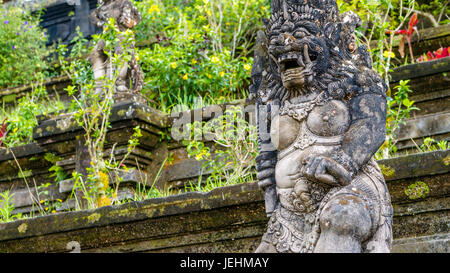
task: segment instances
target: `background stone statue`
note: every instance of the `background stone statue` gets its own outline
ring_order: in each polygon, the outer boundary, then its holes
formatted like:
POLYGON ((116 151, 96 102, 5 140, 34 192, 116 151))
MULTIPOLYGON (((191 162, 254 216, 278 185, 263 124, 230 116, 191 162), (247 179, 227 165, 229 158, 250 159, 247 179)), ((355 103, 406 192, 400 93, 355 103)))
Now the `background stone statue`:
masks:
POLYGON ((370 55, 364 46, 357 46, 354 31, 361 23, 361 19, 353 12, 340 15, 335 0, 273 0, 271 18, 266 24, 266 31, 258 33, 252 77, 251 93, 256 100, 260 154, 257 159, 258 183, 266 192, 266 211, 270 218, 267 230, 256 252, 390 252, 392 240, 392 208, 389 194, 382 174, 373 156, 385 140, 386 106, 386 85, 372 67, 370 55))
MULTIPOLYGON (((99 2, 99 7, 89 16, 89 20, 98 27, 103 27, 109 18, 114 18, 117 26, 120 31, 124 31, 127 29, 131 29, 141 22, 141 15, 137 8, 128 0, 105 0, 99 2)), ((114 97, 116 101, 128 100, 132 99, 139 102, 145 102, 142 98, 140 94, 143 84, 143 74, 134 54, 134 41, 131 46, 132 54, 130 62, 119 69, 120 71, 117 78, 114 97)), ((112 68, 109 64, 108 57, 104 52, 105 44, 105 40, 99 40, 89 58, 93 69, 96 82, 96 93, 103 93, 103 84, 102 77, 111 75, 113 73, 112 68)), ((120 44, 115 46, 115 54, 122 54, 124 49, 120 44)), ((122 40, 125 37, 118 37, 122 40)))

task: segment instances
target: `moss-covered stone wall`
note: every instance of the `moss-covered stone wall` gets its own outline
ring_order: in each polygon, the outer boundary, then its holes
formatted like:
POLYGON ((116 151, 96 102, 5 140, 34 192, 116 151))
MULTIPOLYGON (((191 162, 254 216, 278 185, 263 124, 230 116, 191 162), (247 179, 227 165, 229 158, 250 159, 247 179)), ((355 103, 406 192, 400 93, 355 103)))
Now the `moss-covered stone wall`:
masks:
MULTIPOLYGON (((26 220, 0 224, 0 252, 62 252, 82 250, 80 252, 253 252, 258 244, 268 221, 265 214, 263 194, 255 182, 216 189, 208 193, 190 193, 129 203, 119 206, 112 206, 86 211, 68 212, 26 220)), ((448 198, 450 191, 450 180, 449 151, 440 151, 381 161, 394 207, 394 243, 393 252, 448 252, 450 203, 448 198), (408 191, 410 185, 424 185, 428 188, 425 194, 412 198, 408 191)))

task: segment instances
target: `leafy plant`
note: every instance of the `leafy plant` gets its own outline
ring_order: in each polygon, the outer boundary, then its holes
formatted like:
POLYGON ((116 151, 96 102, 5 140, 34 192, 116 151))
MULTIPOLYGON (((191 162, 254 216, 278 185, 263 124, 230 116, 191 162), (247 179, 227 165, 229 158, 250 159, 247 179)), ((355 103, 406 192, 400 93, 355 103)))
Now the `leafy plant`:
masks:
MULTIPOLYGON (((397 30, 393 32, 394 35, 402 35, 402 38, 399 45, 399 51, 402 58, 405 56, 404 51, 405 39, 406 41, 409 49, 409 53, 412 61, 414 62, 415 58, 414 57, 412 49, 411 40, 414 33, 418 35, 418 31, 416 25, 418 24, 417 13, 414 13, 411 17, 407 29, 403 29, 397 30)), ((393 33, 389 30, 388 30, 387 29, 386 34, 390 34, 393 33)))
POLYGON ((32 92, 19 99, 17 105, 11 109, 0 109, 0 120, 2 119, 6 122, 2 124, 6 129, 3 133, 2 143, 7 147, 13 147, 30 143, 34 140, 32 138, 33 128, 38 125, 37 118, 38 115, 46 115, 51 112, 56 113, 65 109, 66 107, 64 103, 58 99, 50 99, 45 88, 42 83, 42 78, 41 81, 35 84, 32 84, 32 92))
POLYGON ((257 136, 256 127, 248 124, 243 115, 242 107, 236 106, 231 106, 225 111, 224 115, 202 124, 198 122, 194 122, 192 131, 193 139, 186 142, 189 156, 204 162, 202 166, 202 173, 207 174, 206 185, 202 181, 202 176, 199 177, 198 184, 190 183, 188 187, 190 190, 203 191, 209 191, 217 187, 252 181, 254 177, 255 159, 258 154, 257 136), (199 140, 203 135, 206 140, 211 140, 215 143, 211 148, 206 146, 204 142, 199 140))
POLYGON ((414 7, 416 12, 425 17, 428 18, 434 27, 447 24, 450 22, 450 0, 417 0, 414 7))
POLYGON ((59 167, 56 163, 61 160, 61 158, 51 153, 46 153, 44 157, 44 159, 53 164, 49 169, 50 172, 54 172, 49 176, 51 177, 55 177, 55 182, 59 182, 64 180, 65 178, 66 180, 67 175, 66 171, 60 166, 59 167))
POLYGON ((11 214, 14 209, 13 199, 12 201, 13 196, 9 191, 5 191, 5 192, 0 193, 0 213, 1 219, 0 217, 1 222, 8 222, 13 221, 15 217, 11 214))
POLYGON ((434 139, 430 137, 428 137, 423 140, 423 144, 419 146, 417 146, 418 151, 421 152, 429 152, 441 150, 445 150, 450 149, 450 143, 447 142, 449 141, 443 140, 439 141, 439 142, 434 139))
POLYGON ((3 138, 7 137, 6 136, 7 123, 5 122, 7 122, 7 118, 5 118, 2 123, 1 127, 0 128, 0 147, 4 146, 3 145, 3 138))
POLYGON ((414 110, 418 110, 420 109, 414 106, 414 101, 409 100, 409 93, 412 92, 409 86, 409 80, 401 80, 397 86, 395 86, 396 91, 392 97, 387 97, 387 110, 386 133, 386 140, 375 157, 379 159, 384 158, 388 158, 397 152, 396 144, 398 140, 396 139, 397 135, 396 136, 397 132, 401 125, 406 125, 406 120, 410 118, 410 112, 414 110))
POLYGON ((437 50, 432 52, 430 51, 429 51, 425 54, 424 54, 415 61, 419 62, 424 62, 428 61, 433 60, 444 58, 450 56, 450 47, 442 47, 437 50))
POLYGON ((252 61, 251 52, 256 30, 262 26, 261 18, 268 17, 269 13, 269 1, 265 0, 242 1, 238 0, 228 0, 224 1, 212 0, 196 0, 187 2, 179 0, 148 0, 134 2, 143 15, 143 21, 136 27, 137 39, 153 42, 151 46, 138 51, 138 56, 142 67, 145 72, 145 85, 143 93, 148 99, 153 107, 169 112, 177 105, 185 105, 192 109, 197 97, 202 97, 205 104, 220 103, 247 96, 252 61))
MULTIPOLYGON (((114 144, 108 161, 105 157, 105 148, 107 131, 110 126, 110 117, 114 100, 115 84, 120 72, 120 67, 127 65, 131 58, 131 44, 134 40, 133 34, 131 30, 120 31, 116 26, 114 19, 110 18, 107 23, 102 34, 94 36, 94 44, 101 40, 105 41, 104 53, 108 56, 108 66, 112 67, 113 72, 102 78, 102 92, 95 92, 92 70, 88 66, 79 74, 74 75, 76 85, 68 87, 69 94, 74 95, 78 89, 78 96, 73 96, 72 107, 75 119, 79 126, 83 128, 85 132, 83 137, 90 160, 90 165, 86 170, 88 175, 84 176, 76 172, 72 174, 75 184, 71 195, 76 199, 78 208, 82 207, 93 208, 110 205, 117 195, 121 171, 127 171, 124 161, 139 143, 138 139, 143 135, 139 127, 134 128, 134 133, 128 144, 127 152, 120 162, 115 160, 114 153, 114 144), (123 47, 123 52, 119 54, 115 51, 117 46, 123 47), (110 184, 116 183, 116 189, 110 189, 110 184), (115 181, 111 181, 112 176, 118 179, 115 181)), ((84 67, 83 63, 68 66, 68 75, 76 67, 84 67)), ((66 63, 61 60, 62 67, 67 67, 66 63)), ((64 47, 60 50, 65 51, 64 47)))
POLYGON ((28 11, 9 5, 0 5, 0 88, 11 87, 30 82, 39 79, 41 74, 49 67, 44 58, 50 53, 46 46, 47 37, 45 33, 39 25, 39 14, 33 15, 28 11))

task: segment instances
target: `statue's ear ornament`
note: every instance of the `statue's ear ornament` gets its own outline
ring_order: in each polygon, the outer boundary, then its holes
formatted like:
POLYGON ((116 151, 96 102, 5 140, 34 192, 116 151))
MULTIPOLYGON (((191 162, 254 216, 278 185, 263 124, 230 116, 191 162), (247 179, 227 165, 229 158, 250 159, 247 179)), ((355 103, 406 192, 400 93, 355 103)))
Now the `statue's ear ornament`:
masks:
POLYGON ((348 46, 349 51, 352 53, 354 53, 356 51, 357 47, 356 43, 355 42, 351 42, 348 46))

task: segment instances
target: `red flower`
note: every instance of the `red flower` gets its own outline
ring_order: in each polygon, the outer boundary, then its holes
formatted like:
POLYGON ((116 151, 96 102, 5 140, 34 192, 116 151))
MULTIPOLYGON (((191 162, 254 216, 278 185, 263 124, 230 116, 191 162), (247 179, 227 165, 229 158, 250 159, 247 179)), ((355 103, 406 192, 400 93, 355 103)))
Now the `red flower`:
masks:
POLYGON ((0 147, 2 146, 3 142, 2 138, 6 136, 6 131, 7 125, 6 120, 7 122, 7 118, 5 118, 0 128, 0 147))
MULTIPOLYGON (((414 58, 411 45, 411 39, 415 31, 416 32, 418 33, 416 25, 418 24, 418 17, 417 13, 414 13, 410 19, 407 30, 405 29, 398 30, 393 33, 396 35, 403 35, 399 45, 399 52, 402 58, 405 56, 404 52, 404 48, 405 40, 407 41, 409 48, 411 58, 414 62, 414 58)), ((391 30, 386 30, 385 34, 391 34, 391 30)))
POLYGON ((424 55, 420 57, 415 61, 420 62, 421 62, 433 60, 442 58, 450 56, 449 51, 450 51, 450 47, 441 48, 443 47, 440 48, 432 53, 433 52, 429 51, 426 54, 426 56, 424 55))
POLYGON ((450 56, 449 53, 449 47, 444 47, 446 48, 441 48, 435 51, 434 52, 435 57, 436 55, 436 59, 444 58, 445 57, 450 56))

